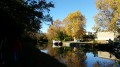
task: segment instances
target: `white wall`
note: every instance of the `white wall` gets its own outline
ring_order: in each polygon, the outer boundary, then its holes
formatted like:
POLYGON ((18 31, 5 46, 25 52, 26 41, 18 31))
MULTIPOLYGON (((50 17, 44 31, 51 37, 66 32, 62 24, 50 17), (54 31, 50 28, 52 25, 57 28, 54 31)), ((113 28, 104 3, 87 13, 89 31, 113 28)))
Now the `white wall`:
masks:
POLYGON ((110 40, 108 39, 114 40, 115 37, 113 32, 98 32, 97 35, 97 40, 110 40))

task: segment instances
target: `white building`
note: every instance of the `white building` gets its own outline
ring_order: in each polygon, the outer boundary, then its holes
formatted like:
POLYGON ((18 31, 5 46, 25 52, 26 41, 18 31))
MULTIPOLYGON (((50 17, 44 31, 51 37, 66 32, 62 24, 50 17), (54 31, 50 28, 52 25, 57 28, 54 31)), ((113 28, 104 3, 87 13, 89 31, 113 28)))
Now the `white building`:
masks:
POLYGON ((110 40, 108 39, 114 40, 114 38, 119 34, 112 32, 100 32, 96 33, 97 38, 95 39, 97 40, 110 40))

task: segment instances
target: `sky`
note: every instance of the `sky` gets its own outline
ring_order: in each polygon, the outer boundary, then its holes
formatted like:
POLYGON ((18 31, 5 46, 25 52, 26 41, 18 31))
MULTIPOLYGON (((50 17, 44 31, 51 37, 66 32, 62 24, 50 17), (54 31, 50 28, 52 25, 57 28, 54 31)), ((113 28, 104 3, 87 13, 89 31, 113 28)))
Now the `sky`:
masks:
MULTIPOLYGON (((53 20, 54 20, 58 19, 62 21, 66 16, 67 18, 67 15, 71 13, 76 11, 80 11, 82 14, 83 15, 85 16, 86 20, 86 27, 85 28, 87 32, 93 32, 92 27, 93 27, 95 23, 94 20, 94 16, 96 15, 97 11, 95 4, 95 0, 46 0, 47 2, 52 1, 53 1, 53 2, 55 6, 55 8, 51 8, 50 14, 53 18, 53 20)), ((44 33, 47 33, 47 28, 48 30, 49 26, 45 24, 42 25, 43 28, 40 30, 44 33)))

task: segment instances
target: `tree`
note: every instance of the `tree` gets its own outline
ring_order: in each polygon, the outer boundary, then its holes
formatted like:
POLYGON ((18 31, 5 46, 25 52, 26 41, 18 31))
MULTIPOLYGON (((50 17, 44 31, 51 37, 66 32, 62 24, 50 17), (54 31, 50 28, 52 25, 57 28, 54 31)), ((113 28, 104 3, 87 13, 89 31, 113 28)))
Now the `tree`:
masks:
MULTIPOLYGON (((101 31, 107 31, 108 29, 108 27, 109 23, 107 22, 111 21, 108 19, 111 19, 107 16, 105 14, 102 10, 101 13, 96 14, 95 18, 94 16, 95 23, 94 27, 92 29, 96 31, 96 32, 101 31)), ((107 10, 106 12, 108 12, 107 10)))
POLYGON ((56 39, 59 40, 63 40, 64 38, 64 31, 62 23, 59 19, 58 19, 54 21, 52 25, 50 25, 50 26, 47 33, 49 35, 47 35, 50 40, 56 39))
POLYGON ((77 39, 80 39, 83 35, 85 32, 85 26, 86 20, 84 16, 79 12, 81 11, 75 11, 77 12, 70 13, 63 21, 65 29, 65 32, 70 36, 74 37, 74 41, 77 37, 77 39))
MULTIPOLYGON (((47 64, 47 60, 45 61, 41 61, 41 57, 42 58, 46 56, 34 47, 36 46, 30 46, 34 44, 32 42, 31 44, 30 36, 34 38, 34 37, 38 31, 41 27, 41 23, 43 23, 43 21, 50 21, 52 20, 49 14, 50 8, 54 6, 52 2, 47 2, 44 0, 0 0, 0 58, 0 66, 5 65, 9 66, 9 65, 13 66, 17 64, 18 61, 18 66, 20 65, 20 67, 25 66, 27 67, 32 65, 35 66, 39 66, 38 62, 39 64, 46 62, 47 64), (20 46, 18 45, 19 43, 16 44, 16 41, 19 41, 21 43, 20 46), (18 55, 12 54, 16 52, 14 51, 17 51, 18 55), (27 43, 25 41, 30 42, 26 44, 27 43), (19 62, 20 62, 22 63, 19 64, 19 62), (40 58, 39 59, 39 60, 36 59, 40 58), (19 48, 19 50, 17 49, 18 48, 19 48), (16 56, 16 60, 15 58, 16 56), (27 56, 28 55, 30 56, 27 56), (17 46, 17 48, 16 47, 17 46)), ((53 59, 52 57, 50 58, 47 54, 47 58, 53 59)), ((55 64, 51 63, 49 64, 53 64, 53 65, 55 64)))
POLYGON ((48 30, 47 31, 47 37, 49 40, 53 40, 54 36, 53 33, 54 35, 54 29, 52 25, 50 25, 48 30))
POLYGON ((53 2, 48 2, 48 3, 44 0, 37 1, 33 0, 11 0, 7 1, 5 0, 1 0, 0 3, 0 11, 1 9, 0 13, 1 19, 0 28, 1 32, 0 34, 1 34, 3 38, 7 36, 8 37, 15 37, 20 36, 26 33, 27 35, 27 32, 38 32, 38 31, 41 27, 41 23, 44 21, 51 21, 51 18, 48 12, 49 12, 51 7, 53 7, 55 6, 51 3, 53 2))
MULTIPOLYGON (((117 30, 119 33, 120 26, 119 28, 120 25, 118 25, 120 22, 119 23, 120 17, 120 6, 119 8, 120 4, 120 1, 118 0, 96 0, 96 6, 99 11, 97 15, 95 16, 97 16, 96 19, 97 19, 96 23, 104 23, 101 25, 104 26, 105 25, 106 27, 107 30, 110 31, 116 32, 117 30), (106 26, 105 24, 107 24, 106 26)), ((101 28, 100 24, 98 24, 100 26, 101 28)))
POLYGON ((47 33, 42 33, 40 34, 39 35, 39 43, 40 41, 44 42, 48 42, 48 40, 46 34, 47 33))

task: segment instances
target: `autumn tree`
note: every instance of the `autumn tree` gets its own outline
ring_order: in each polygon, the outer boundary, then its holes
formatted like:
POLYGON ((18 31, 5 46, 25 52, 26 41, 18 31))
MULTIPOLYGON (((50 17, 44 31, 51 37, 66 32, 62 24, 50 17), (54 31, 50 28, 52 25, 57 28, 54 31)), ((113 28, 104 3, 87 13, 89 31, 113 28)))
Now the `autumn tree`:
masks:
POLYGON ((65 28, 65 31, 68 35, 73 37, 75 42, 76 39, 80 39, 83 35, 85 32, 85 26, 86 20, 84 16, 82 15, 80 11, 75 11, 77 12, 70 13, 63 21, 64 24, 63 24, 65 28))
POLYGON ((96 25, 94 28, 95 30, 95 28, 98 29, 111 31, 115 32, 116 31, 120 32, 120 6, 119 8, 120 4, 120 0, 96 0, 96 7, 98 10, 98 12, 96 16, 95 15, 96 25))
POLYGON ((48 38, 51 40, 53 39, 62 40, 64 39, 64 34, 63 29, 64 31, 62 24, 62 22, 58 19, 54 21, 52 25, 50 25, 50 26, 47 33, 48 38))
POLYGON ((96 32, 101 31, 107 31, 108 29, 109 22, 108 24, 109 20, 110 21, 108 17, 106 16, 104 12, 103 12, 96 14, 96 16, 94 18, 95 24, 92 29, 96 31, 96 32), (107 18, 106 19, 106 17, 107 17, 107 18))
POLYGON ((47 37, 49 40, 53 40, 54 36, 53 33, 54 35, 54 30, 53 25, 50 25, 48 30, 47 31, 47 37))

